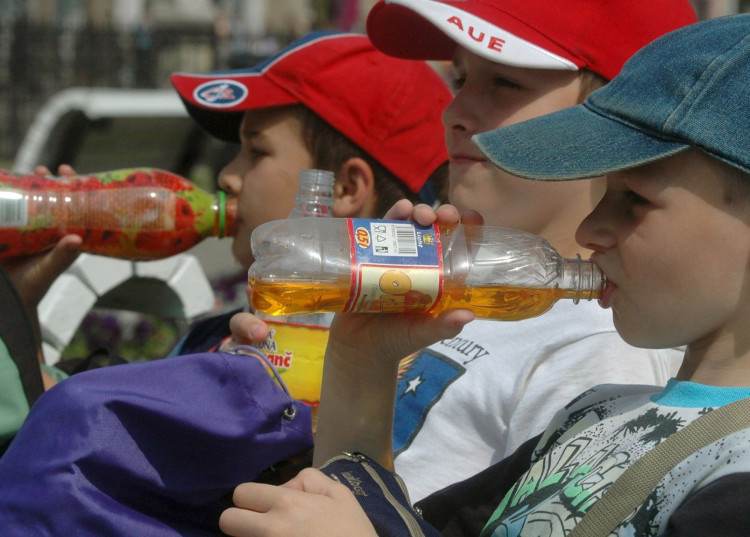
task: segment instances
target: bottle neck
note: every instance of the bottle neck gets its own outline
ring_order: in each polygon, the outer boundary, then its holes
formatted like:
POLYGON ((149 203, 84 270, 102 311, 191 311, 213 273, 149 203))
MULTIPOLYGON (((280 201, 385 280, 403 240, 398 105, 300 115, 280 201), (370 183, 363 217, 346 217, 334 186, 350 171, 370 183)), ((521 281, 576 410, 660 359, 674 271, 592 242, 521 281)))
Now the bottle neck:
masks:
POLYGON ((331 210, 333 202, 334 173, 323 170, 305 169, 300 172, 298 192, 295 197, 296 205, 292 212, 290 213, 289 218, 305 217, 332 217, 331 210))
POLYGON ((294 210, 290 213, 289 218, 304 217, 331 217, 331 203, 328 203, 324 200, 305 200, 307 201, 298 202, 294 210))
POLYGON ((216 193, 212 209, 216 216, 213 231, 213 236, 220 238, 235 236, 237 225, 237 197, 227 197, 226 192, 220 191, 216 193))
POLYGON ((604 286, 605 280, 604 276, 600 269, 590 260, 583 260, 579 255, 574 258, 562 258, 562 274, 560 280, 560 287, 563 293, 561 298, 566 298, 573 299, 575 303, 582 299, 587 300, 598 299, 601 295, 604 286))

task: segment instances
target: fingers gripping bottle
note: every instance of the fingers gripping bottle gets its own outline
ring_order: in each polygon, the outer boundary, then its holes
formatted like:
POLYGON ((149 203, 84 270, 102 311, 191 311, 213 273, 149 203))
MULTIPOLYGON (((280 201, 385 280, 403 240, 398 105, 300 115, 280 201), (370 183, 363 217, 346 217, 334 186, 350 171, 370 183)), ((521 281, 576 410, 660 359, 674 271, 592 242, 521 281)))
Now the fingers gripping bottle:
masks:
POLYGON ((236 200, 226 200, 224 193, 210 194, 197 187, 185 178, 167 171, 154 169, 126 169, 93 174, 57 177, 28 174, 16 174, 0 169, 0 258, 32 255, 53 247, 62 236, 75 233, 83 238, 82 249, 90 253, 135 260, 157 259, 167 257, 186 250, 209 236, 233 236, 236 224, 236 200))
MULTIPOLYGON (((328 339, 328 330, 333 314, 316 312, 292 317, 272 316, 256 311, 256 315, 262 318, 269 324, 271 330, 266 342, 254 345, 267 355, 280 373, 292 396, 313 406, 313 420, 320 397, 323 367, 323 359, 328 339)), ((299 222, 302 226, 311 225, 311 221, 330 219, 333 199, 334 174, 328 171, 307 169, 300 172, 298 193, 296 197, 296 205, 288 218, 299 222)))
POLYGON ((520 320, 544 314, 558 299, 589 300, 599 297, 605 281, 601 272, 590 260, 562 258, 548 242, 541 238, 518 230, 484 226, 457 225, 452 227, 420 226, 412 222, 356 219, 328 219, 303 224, 293 220, 270 222, 256 228, 252 236, 252 248, 256 262, 249 269, 249 278, 254 290, 252 300, 256 311, 282 315, 297 315, 315 312, 392 312, 437 313, 453 307, 473 310, 477 317, 500 320, 520 320))

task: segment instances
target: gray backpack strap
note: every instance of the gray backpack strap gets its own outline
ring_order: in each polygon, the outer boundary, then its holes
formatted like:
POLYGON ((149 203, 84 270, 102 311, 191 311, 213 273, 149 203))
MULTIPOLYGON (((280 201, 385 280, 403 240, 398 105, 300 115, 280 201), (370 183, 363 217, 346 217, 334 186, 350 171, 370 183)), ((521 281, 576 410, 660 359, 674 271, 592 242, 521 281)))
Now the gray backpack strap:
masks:
POLYGON ((597 501, 570 533, 568 537, 606 537, 642 504, 667 473, 681 461, 700 449, 737 431, 750 427, 750 398, 730 403, 705 414, 665 440, 633 464, 606 490, 601 499, 597 501))
POLYGON ((0 266, 0 338, 8 349, 10 355, 18 370, 29 407, 42 395, 44 389, 37 352, 37 345, 27 316, 22 302, 13 283, 4 269, 0 266))

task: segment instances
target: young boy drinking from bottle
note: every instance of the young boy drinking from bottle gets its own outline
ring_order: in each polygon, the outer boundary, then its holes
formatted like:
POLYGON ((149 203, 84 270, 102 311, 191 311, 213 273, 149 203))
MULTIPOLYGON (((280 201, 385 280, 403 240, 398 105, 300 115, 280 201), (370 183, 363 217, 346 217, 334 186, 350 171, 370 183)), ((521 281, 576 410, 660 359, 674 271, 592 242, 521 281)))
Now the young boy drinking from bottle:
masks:
MULTIPOLYGON (((426 519, 446 535, 567 535, 636 461, 703 415, 732 402, 750 397, 750 286, 750 117, 741 111, 750 106, 745 86, 750 74, 750 14, 709 20, 673 32, 642 49, 607 86, 595 92, 580 106, 475 136, 476 145, 494 164, 515 175, 539 181, 571 180, 606 175, 607 189, 602 200, 578 228, 576 238, 608 278, 600 304, 611 309, 618 332, 633 345, 652 348, 686 345, 685 357, 678 375, 665 386, 603 385, 581 394, 557 414, 545 431, 488 471, 419 502, 426 519)), ((316 463, 342 451, 360 451, 389 466, 388 427, 360 428, 356 422, 375 424, 391 420, 398 361, 401 355, 441 337, 452 337, 473 315, 456 309, 434 319, 417 316, 338 315, 334 321, 326 361, 323 398, 316 447, 316 463), (363 400, 353 416, 346 402, 354 392, 363 400)), ((611 535, 745 536, 750 526, 747 498, 750 491, 750 431, 743 423, 719 440, 685 453, 638 507, 624 514, 611 535)), ((220 525, 228 535, 282 535, 285 527, 304 527, 309 535, 375 535, 346 485, 310 468, 281 488, 247 483, 235 489, 235 507, 224 512, 220 525)), ((445 206, 437 211, 400 204, 388 216, 411 216, 422 223, 457 221, 457 212, 445 206)))
MULTIPOLYGON (((450 100, 450 91, 436 72, 424 62, 410 62, 389 57, 376 50, 365 36, 339 32, 315 32, 302 37, 257 66, 216 73, 174 73, 171 79, 192 118, 210 134, 222 140, 242 143, 238 155, 219 172, 218 185, 238 200, 239 226, 231 247, 237 263, 246 268, 253 262, 249 238, 255 226, 270 220, 286 218, 293 206, 301 169, 318 168, 335 172, 333 216, 379 218, 400 198, 431 204, 445 201, 447 158, 441 131, 440 113, 450 100)), ((75 261, 82 239, 71 234, 63 238, 52 251, 42 255, 3 261, 26 303, 30 319, 37 326, 36 307, 56 277, 75 261)), ((215 347, 229 335, 228 315, 214 317, 195 328, 187 340, 179 343, 173 354, 203 351, 215 347)), ((76 173, 66 164, 58 170, 62 176, 76 173)), ((50 173, 40 166, 36 173, 50 173)))
MULTIPOLYGON (((545 0, 463 0, 459 2, 424 0, 395 0, 377 3, 368 16, 368 34, 375 45, 387 54, 414 60, 451 60, 454 97, 443 113, 443 126, 449 154, 449 199, 460 211, 479 210, 488 225, 517 228, 546 238, 564 257, 587 256, 591 253, 574 242, 575 228, 597 203, 605 189, 603 178, 552 185, 537 185, 492 166, 471 143, 472 135, 579 104, 588 94, 616 75, 625 60, 647 43, 673 29, 696 21, 688 0, 606 2, 583 0, 552 6, 545 0), (491 39, 504 39, 503 47, 491 39)), ((466 326, 458 336, 439 341, 403 360, 398 383, 394 437, 395 465, 415 500, 456 481, 462 480, 511 454, 521 443, 542 431, 557 408, 588 387, 607 382, 665 384, 678 367, 682 353, 672 349, 633 349, 618 336, 610 316, 593 302, 562 301, 541 317, 510 323, 479 319, 466 326)))
MULTIPOLYGON (((396 201, 404 198, 429 204, 444 202, 447 179, 447 156, 440 131, 440 111, 450 100, 450 91, 436 72, 425 62, 414 63, 386 56, 374 48, 366 36, 336 32, 318 32, 302 37, 268 60, 250 68, 225 72, 194 74, 178 73, 170 77, 192 118, 211 135, 226 141, 240 141, 241 147, 235 158, 220 171, 219 186, 238 200, 239 225, 231 246, 235 259, 246 269, 254 262, 249 240, 254 229, 264 222, 286 218, 294 206, 300 170, 311 167, 335 172, 332 217, 380 218, 396 201)), ((185 354, 213 349, 230 336, 229 313, 200 323, 172 353, 185 354)))
MULTIPOLYGON (((129 528, 131 533, 153 534, 176 518, 181 526, 200 519, 206 527, 193 523, 195 531, 216 531, 217 507, 237 483, 259 477, 258 469, 273 468, 264 477, 286 467, 287 459, 309 452, 313 439, 310 407, 291 402, 289 408, 273 407, 268 401, 285 397, 264 369, 261 380, 231 366, 240 357, 242 370, 257 362, 256 358, 211 353, 229 333, 229 316, 223 314, 198 324, 178 350, 192 356, 98 369, 95 376, 76 374, 45 394, 41 405, 35 405, 0 464, 0 522, 3 535, 28 535, 51 519, 56 528, 75 528, 82 519, 116 525, 117 514, 111 509, 99 509, 101 495, 108 496, 118 505, 128 504, 131 513, 151 530, 129 528), (59 491, 58 508, 36 512, 34 484, 47 482, 46 497, 59 491), (89 472, 84 480, 77 478, 80 466, 106 468, 106 482, 124 483, 123 488, 103 486, 89 472), (134 460, 147 459, 158 477, 152 483, 134 460), (180 415, 178 426, 157 406, 165 403, 180 415), (233 387, 244 390, 238 401, 227 403, 233 387), (267 420, 275 425, 256 435, 255 425, 267 420), (269 439, 269 449, 254 450, 246 446, 269 439), (77 494, 68 494, 66 480, 75 479, 77 494), (201 393, 185 397, 182 387, 193 386, 201 393), (178 484, 163 475, 183 474, 187 477, 178 484), (213 412, 208 433, 201 417, 213 412), (166 458, 151 456, 152 450, 170 452, 166 458), (29 485, 22 494, 14 484, 21 481, 29 485), (33 455, 25 446, 25 440, 34 443, 33 455), (242 449, 233 448, 239 440, 248 441, 242 449), (130 438, 120 443, 116 430, 130 438), (263 387, 272 382, 271 398, 263 387), (138 414, 132 422, 124 414, 138 414), (87 432, 70 434, 79 427, 87 432), (200 394, 211 402, 201 403, 200 394)), ((443 79, 426 63, 401 60, 380 53, 364 35, 337 32, 309 33, 258 66, 221 73, 177 74, 171 79, 194 119, 215 137, 242 142, 238 155, 220 172, 219 185, 238 200, 239 230, 232 243, 235 260, 247 268, 253 260, 248 238, 255 227, 268 220, 286 218, 294 204, 300 170, 315 167, 335 172, 333 216, 378 218, 396 201, 405 198, 430 204, 442 202, 448 163, 439 115, 452 96, 443 79)), ((51 281, 75 259, 81 238, 69 234, 51 252, 32 258, 14 260, 13 272, 29 313, 35 314, 37 304, 51 281)), ((71 175, 68 165, 59 172, 71 175)), ((102 533, 116 535, 112 528, 102 533)), ((83 529, 69 534, 84 535, 83 529)))

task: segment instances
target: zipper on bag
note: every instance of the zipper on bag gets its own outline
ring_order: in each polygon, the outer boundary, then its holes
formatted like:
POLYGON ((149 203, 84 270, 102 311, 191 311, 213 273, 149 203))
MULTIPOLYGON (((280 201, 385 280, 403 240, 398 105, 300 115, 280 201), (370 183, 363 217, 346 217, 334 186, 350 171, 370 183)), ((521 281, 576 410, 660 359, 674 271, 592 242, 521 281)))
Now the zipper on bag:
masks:
MULTIPOLYGON (((359 464, 381 491, 388 503, 399 515, 408 529, 410 536, 417 537, 424 537, 424 533, 414 515, 411 511, 397 500, 380 475, 370 462, 369 458, 360 453, 341 452, 343 453, 330 459, 319 469, 325 473, 326 468, 338 461, 344 460, 359 464)), ((410 505, 410 500, 405 485, 398 475, 393 474, 394 479, 405 499, 410 505)), ((338 476, 334 474, 328 474, 335 480, 341 482, 338 476)))

